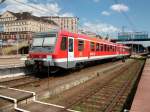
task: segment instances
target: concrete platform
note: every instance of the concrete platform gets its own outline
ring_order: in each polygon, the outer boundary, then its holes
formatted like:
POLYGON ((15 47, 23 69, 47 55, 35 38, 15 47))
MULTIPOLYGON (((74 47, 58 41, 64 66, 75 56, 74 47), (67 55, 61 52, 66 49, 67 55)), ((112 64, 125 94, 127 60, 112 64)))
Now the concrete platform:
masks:
POLYGON ((19 59, 14 58, 10 59, 12 58, 8 59, 7 58, 5 59, 0 58, 0 69, 8 68, 17 67, 22 67, 26 65, 24 65, 25 61, 23 59, 22 61, 20 57, 19 59))
POLYGON ((5 110, 6 112, 6 108, 1 108, 8 105, 10 105, 12 110, 13 108, 14 110, 22 112, 57 112, 63 110, 65 112, 79 112, 74 110, 69 109, 65 109, 65 107, 53 104, 46 103, 35 100, 35 93, 33 92, 21 90, 12 88, 8 88, 3 86, 0 86, 0 101, 3 101, 0 104, 0 110, 5 110), (27 103, 28 102, 24 103, 26 102, 23 103, 23 100, 24 101, 28 99, 33 99, 31 100, 27 103), (12 105, 14 104, 14 106, 12 109, 12 105), (13 104, 11 103, 9 102, 13 102, 13 104), (22 102, 22 103, 20 103, 18 102, 22 102))
POLYGON ((4 99, 0 98, 0 112, 3 112, 4 110, 9 112, 9 110, 11 110, 14 106, 14 104, 4 99))
POLYGON ((75 112, 77 111, 69 110, 68 108, 68 110, 64 109, 64 108, 66 107, 64 107, 52 104, 48 104, 43 102, 36 101, 29 104, 25 105, 21 105, 19 106, 18 104, 18 108, 19 108, 26 111, 33 112, 57 112, 63 110, 63 108, 65 112, 75 112))
POLYGON ((130 112, 150 112, 150 59, 147 59, 146 64, 145 62, 145 67, 144 67, 142 75, 138 86, 137 91, 132 104, 130 112))
POLYGON ((30 98, 35 97, 34 93, 26 91, 16 89, 12 88, 8 88, 6 87, 0 86, 0 97, 4 99, 6 99, 13 102, 16 101, 15 103, 16 103, 23 100, 30 98))

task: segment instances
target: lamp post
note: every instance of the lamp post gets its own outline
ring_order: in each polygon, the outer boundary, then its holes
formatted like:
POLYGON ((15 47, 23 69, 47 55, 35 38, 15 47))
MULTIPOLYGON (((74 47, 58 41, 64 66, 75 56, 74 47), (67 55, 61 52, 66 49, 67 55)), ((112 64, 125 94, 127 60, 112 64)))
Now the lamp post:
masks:
POLYGON ((2 47, 3 49, 3 40, 1 38, 0 42, 1 46, 1 50, 2 56, 4 54, 3 51, 2 47))
POLYGON ((50 81, 49 83, 50 71, 50 61, 52 60, 52 56, 51 55, 47 55, 48 68, 48 91, 50 96, 50 87, 49 85, 50 81))
POLYGON ((17 42, 17 58, 19 53, 18 52, 18 46, 19 34, 17 32, 16 36, 17 42))
POLYGON ((49 82, 50 84, 49 80, 50 74, 50 69, 49 71, 50 67, 49 69, 50 63, 50 61, 48 61, 48 87, 49 97, 50 95, 50 87, 49 82))

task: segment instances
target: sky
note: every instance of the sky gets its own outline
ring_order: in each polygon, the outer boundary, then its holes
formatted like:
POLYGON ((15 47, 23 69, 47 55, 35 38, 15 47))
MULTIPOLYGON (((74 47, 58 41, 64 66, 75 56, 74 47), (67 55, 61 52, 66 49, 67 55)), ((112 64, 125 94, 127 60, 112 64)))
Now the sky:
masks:
POLYGON ((150 21, 150 16, 149 12, 150 10, 149 3, 150 5, 150 0, 6 0, 1 4, 0 5, 0 12, 1 14, 7 10, 17 12, 29 11, 33 14, 37 16, 74 16, 79 18, 79 29, 96 33, 105 36, 109 34, 111 38, 117 38, 116 36, 117 32, 123 31, 121 30, 123 26, 125 31, 146 31, 150 33, 150 24, 149 19, 150 21), (17 3, 20 2, 22 3, 17 3))

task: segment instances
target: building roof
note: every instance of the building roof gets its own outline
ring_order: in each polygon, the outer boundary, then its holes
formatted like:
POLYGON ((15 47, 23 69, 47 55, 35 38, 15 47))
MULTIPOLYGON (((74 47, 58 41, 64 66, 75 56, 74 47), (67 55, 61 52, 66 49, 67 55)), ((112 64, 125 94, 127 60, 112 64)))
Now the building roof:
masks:
POLYGON ((72 17, 70 16, 71 17, 66 16, 68 17, 60 16, 42 16, 42 18, 75 18, 80 19, 77 17, 72 17))
POLYGON ((51 24, 59 26, 54 22, 55 21, 43 19, 42 17, 38 17, 33 15, 29 12, 25 12, 15 13, 10 11, 6 11, 8 12, 15 16, 17 19, 18 20, 28 20, 32 19, 38 21, 46 22, 51 24))

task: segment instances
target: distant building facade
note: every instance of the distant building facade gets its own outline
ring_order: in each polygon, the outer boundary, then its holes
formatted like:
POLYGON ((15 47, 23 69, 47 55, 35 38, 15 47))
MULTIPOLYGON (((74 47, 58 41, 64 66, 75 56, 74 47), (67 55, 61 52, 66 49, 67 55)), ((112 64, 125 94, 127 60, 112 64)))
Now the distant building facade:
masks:
POLYGON ((9 39, 16 39, 16 35, 21 39, 27 39, 31 37, 32 33, 37 32, 45 32, 51 30, 49 29, 54 29, 58 28, 58 26, 55 22, 50 20, 46 20, 40 17, 33 16, 31 13, 27 12, 16 13, 9 11, 7 11, 1 15, 0 18, 0 39, 6 40, 9 39))
POLYGON ((65 30, 76 33, 78 32, 78 20, 80 20, 76 17, 66 17, 52 16, 48 16, 46 17, 42 17, 42 18, 53 21, 58 24, 58 25, 61 30, 65 30))
POLYGON ((146 32, 120 32, 122 33, 118 33, 118 39, 121 40, 127 40, 140 39, 148 39, 148 33, 146 32))

